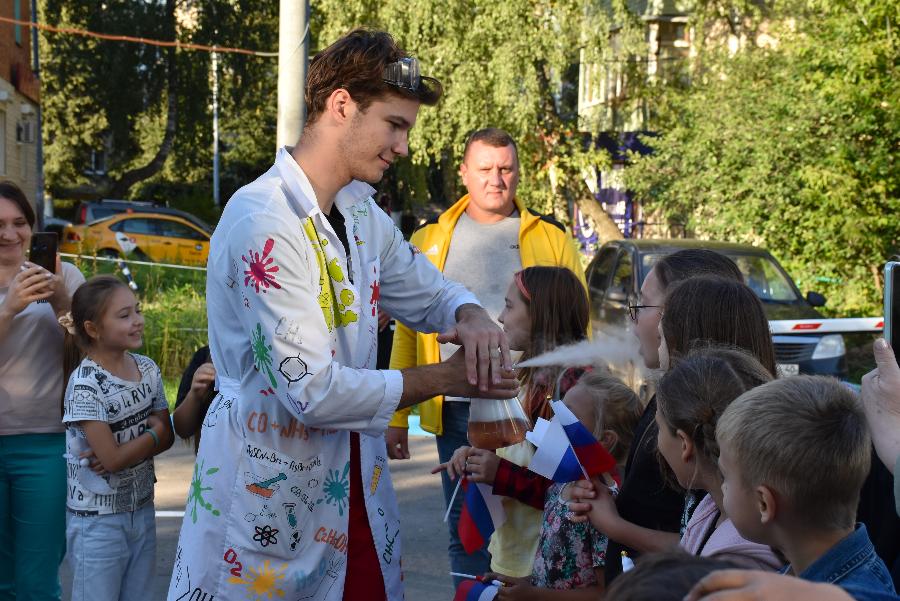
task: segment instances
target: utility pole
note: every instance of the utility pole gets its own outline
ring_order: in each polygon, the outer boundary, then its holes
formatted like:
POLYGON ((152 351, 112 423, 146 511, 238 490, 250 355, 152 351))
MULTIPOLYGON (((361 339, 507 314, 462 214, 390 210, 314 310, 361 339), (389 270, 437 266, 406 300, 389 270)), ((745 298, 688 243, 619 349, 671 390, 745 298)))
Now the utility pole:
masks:
MULTIPOLYGON (((43 230, 45 205, 44 192, 43 152, 42 135, 42 99, 37 103, 36 118, 36 179, 35 202, 37 217, 37 228, 43 230)), ((32 44, 32 69, 34 77, 40 82, 40 71, 38 31, 36 27, 32 27, 30 32, 32 44)), ((37 8, 37 0, 31 0, 31 21, 38 23, 37 8)))
POLYGON ((219 136, 218 113, 218 53, 214 50, 211 54, 212 68, 212 82, 213 138, 213 200, 216 207, 220 206, 219 165, 219 136))
POLYGON ((301 134, 306 115, 304 94, 309 48, 309 0, 280 0, 279 31, 277 126, 276 148, 296 144, 301 134))

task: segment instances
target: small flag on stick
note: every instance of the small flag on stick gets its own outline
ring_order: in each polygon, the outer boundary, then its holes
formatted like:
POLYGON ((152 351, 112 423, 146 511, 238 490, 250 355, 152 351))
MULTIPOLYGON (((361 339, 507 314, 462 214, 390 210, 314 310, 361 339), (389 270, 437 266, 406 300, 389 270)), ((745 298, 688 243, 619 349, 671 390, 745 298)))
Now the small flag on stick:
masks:
POLYGON ((466 479, 462 485, 465 492, 461 513, 458 524, 458 532, 465 551, 470 554, 482 548, 496 529, 504 523, 506 518, 502 503, 502 498, 491 493, 491 487, 485 484, 471 482, 466 479))
POLYGON ((494 600, 499 591, 499 587, 492 584, 486 584, 477 580, 466 580, 461 583, 457 589, 454 597, 454 601, 489 601, 494 600))

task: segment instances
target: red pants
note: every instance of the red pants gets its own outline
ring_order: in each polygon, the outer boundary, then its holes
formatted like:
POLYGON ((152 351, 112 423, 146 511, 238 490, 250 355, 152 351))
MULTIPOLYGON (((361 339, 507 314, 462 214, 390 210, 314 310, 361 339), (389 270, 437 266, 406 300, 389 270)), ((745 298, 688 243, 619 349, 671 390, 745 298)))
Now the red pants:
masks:
POLYGON ((366 510, 361 475, 360 442, 359 434, 354 432, 351 436, 349 516, 348 539, 348 553, 346 577, 343 597, 344 601, 387 601, 384 582, 366 510))

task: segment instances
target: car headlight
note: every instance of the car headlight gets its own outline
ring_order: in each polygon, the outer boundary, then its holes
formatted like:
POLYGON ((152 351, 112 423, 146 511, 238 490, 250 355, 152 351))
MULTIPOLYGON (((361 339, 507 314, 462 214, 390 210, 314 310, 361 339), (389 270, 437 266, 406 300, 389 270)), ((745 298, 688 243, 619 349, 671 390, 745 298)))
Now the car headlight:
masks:
POLYGON ((836 334, 824 335, 817 344, 812 356, 812 360, 836 358, 845 355, 846 350, 844 341, 842 335, 836 334))

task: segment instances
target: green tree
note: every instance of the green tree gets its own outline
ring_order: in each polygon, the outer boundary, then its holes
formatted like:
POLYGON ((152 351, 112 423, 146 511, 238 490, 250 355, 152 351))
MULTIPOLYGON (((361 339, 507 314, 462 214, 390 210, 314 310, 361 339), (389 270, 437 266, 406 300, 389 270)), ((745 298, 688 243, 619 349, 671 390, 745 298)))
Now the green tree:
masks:
POLYGON ((459 195, 456 173, 466 135, 477 128, 496 126, 507 130, 519 141, 522 176, 519 195, 532 208, 565 216, 568 202, 588 197, 582 173, 587 167, 606 163, 606 154, 592 150, 586 139, 578 132, 576 104, 577 65, 581 47, 597 56, 606 51, 611 14, 587 0, 508 0, 501 2, 482 0, 322 0, 313 4, 313 29, 316 47, 321 49, 355 26, 372 26, 391 32, 402 46, 414 53, 422 62, 424 73, 440 79, 444 86, 445 96, 437 108, 422 110, 411 137, 412 161, 416 164, 442 168, 447 196, 452 199, 459 195))
MULTIPOLYGON (((223 203, 240 187, 256 178, 270 166, 274 157, 277 101, 277 58, 220 52, 218 56, 220 157, 220 194, 223 203)), ((182 87, 183 93, 179 95, 179 133, 172 155, 161 172, 135 188, 133 195, 137 198, 167 199, 175 205, 215 220, 217 211, 212 205, 212 62, 210 53, 185 51, 178 54, 179 76, 190 83, 182 87)), ((184 40, 199 44, 267 51, 277 50, 278 41, 278 3, 261 3, 250 0, 191 0, 183 7, 188 17, 179 35, 184 40)))
POLYGON ((900 141, 900 79, 896 68, 900 54, 896 32, 900 6, 889 0, 811 0, 800 10, 767 16, 776 44, 763 47, 750 44, 733 56, 722 48, 710 47, 702 56, 703 69, 694 72, 690 88, 665 90, 657 107, 655 128, 664 135, 652 142, 655 154, 635 160, 626 171, 626 183, 648 207, 688 223, 695 236, 747 242, 767 247, 782 260, 804 289, 818 289, 831 298, 830 311, 851 315, 880 312, 880 266, 900 245, 900 171, 896 162, 900 141))
MULTIPOLYGON (((133 184, 159 172, 175 141, 177 106, 174 95, 177 83, 174 50, 135 44, 127 44, 78 36, 44 33, 42 37, 42 106, 45 118, 46 156, 45 168, 48 187, 56 194, 102 190, 103 194, 124 195, 133 184), (137 126, 155 121, 162 132, 153 148, 141 144, 143 131, 137 126)), ((173 39, 175 32, 175 1, 155 2, 100 1, 68 2, 61 0, 43 0, 40 13, 49 24, 160 39, 173 39)))
MULTIPOLYGON (((124 197, 168 200, 202 214, 211 214, 212 130, 211 99, 211 56, 208 52, 183 50, 64 34, 42 33, 41 49, 47 185, 55 197, 124 197)), ((156 39, 265 50, 277 49, 278 4, 236 0, 169 0, 161 2, 41 0, 41 16, 51 25, 156 39)), ((277 61, 273 58, 219 53, 221 174, 223 199, 268 168, 274 147, 277 61)))

